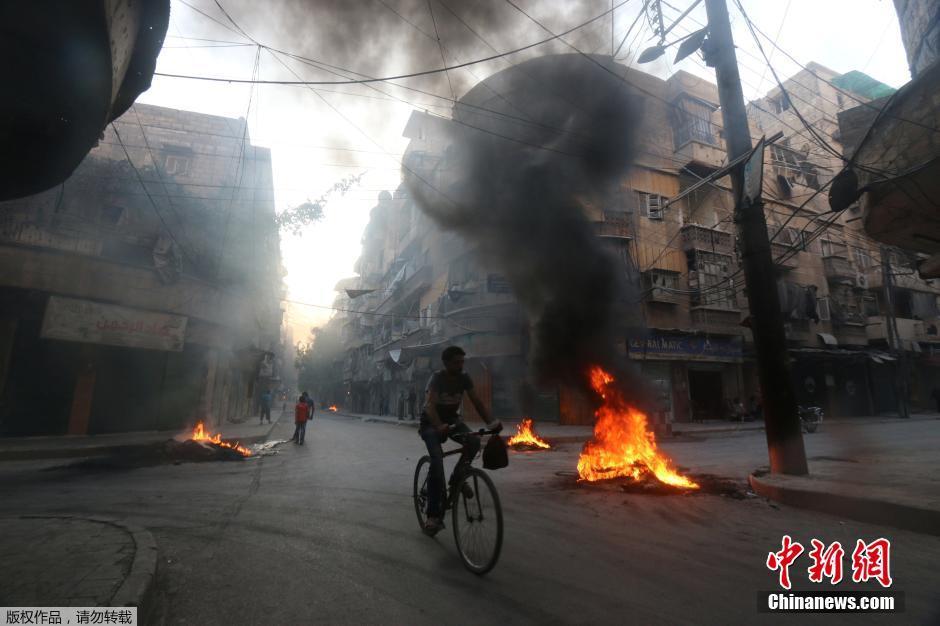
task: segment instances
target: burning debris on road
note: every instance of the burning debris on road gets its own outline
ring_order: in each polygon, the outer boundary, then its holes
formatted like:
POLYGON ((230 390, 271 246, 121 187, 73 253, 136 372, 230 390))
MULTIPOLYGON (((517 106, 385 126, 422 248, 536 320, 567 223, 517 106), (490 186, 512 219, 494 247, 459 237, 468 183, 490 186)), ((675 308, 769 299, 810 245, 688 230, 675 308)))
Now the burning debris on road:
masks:
POLYGON ((533 428, 533 421, 529 418, 524 418, 517 428, 517 432, 508 440, 507 444, 517 450, 528 450, 526 451, 545 449, 551 449, 552 447, 549 443, 537 435, 533 428))
POLYGON ((328 411, 333 412, 335 412, 334 413, 338 411, 338 407, 334 406, 336 405, 331 405, 328 407, 328 411))
POLYGON ((234 450, 243 456, 251 456, 251 450, 241 445, 237 441, 233 444, 226 441, 222 441, 222 433, 217 433, 211 436, 200 421, 193 430, 193 436, 188 440, 199 442, 205 447, 217 446, 223 448, 234 450))
POLYGON ((225 449, 230 449, 236 451, 246 458, 252 455, 251 451, 237 442, 233 444, 223 441, 220 432, 211 437, 206 430, 201 420, 195 427, 190 441, 198 442, 202 443, 204 447, 216 446, 225 449))
POLYGON ((672 466, 670 459, 658 450, 653 432, 649 430, 647 416, 627 402, 613 377, 597 365, 590 372, 591 386, 604 402, 598 410, 593 439, 585 444, 578 462, 579 480, 591 482, 620 477, 627 477, 640 481, 653 477, 663 484, 689 489, 697 489, 699 485, 678 473, 672 466))
POLYGON ((52 469, 105 470, 120 469, 130 469, 188 462, 239 461, 259 455, 264 456, 271 453, 269 448, 282 442, 270 442, 260 445, 256 453, 237 443, 230 443, 222 440, 221 434, 210 435, 201 421, 194 428, 190 437, 184 440, 173 439, 145 445, 125 446, 114 449, 107 455, 87 459, 52 469))

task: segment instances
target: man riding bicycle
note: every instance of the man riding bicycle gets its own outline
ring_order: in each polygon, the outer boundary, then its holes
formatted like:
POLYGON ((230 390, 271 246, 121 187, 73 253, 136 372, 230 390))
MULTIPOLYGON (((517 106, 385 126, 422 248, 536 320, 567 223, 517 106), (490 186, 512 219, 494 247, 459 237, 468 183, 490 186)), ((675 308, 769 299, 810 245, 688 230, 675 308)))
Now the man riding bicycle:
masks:
POLYGON ((501 421, 494 420, 475 392, 472 380, 463 370, 466 352, 458 346, 450 346, 444 350, 441 356, 444 368, 431 375, 426 388, 426 401, 421 416, 419 433, 425 443, 431 460, 428 479, 428 500, 426 532, 433 535, 443 528, 443 509, 444 473, 442 444, 449 436, 462 445, 462 453, 450 479, 451 486, 461 476, 464 469, 469 466, 479 450, 481 444, 479 435, 473 434, 470 429, 461 419, 460 408, 464 392, 490 429, 501 430, 501 421))

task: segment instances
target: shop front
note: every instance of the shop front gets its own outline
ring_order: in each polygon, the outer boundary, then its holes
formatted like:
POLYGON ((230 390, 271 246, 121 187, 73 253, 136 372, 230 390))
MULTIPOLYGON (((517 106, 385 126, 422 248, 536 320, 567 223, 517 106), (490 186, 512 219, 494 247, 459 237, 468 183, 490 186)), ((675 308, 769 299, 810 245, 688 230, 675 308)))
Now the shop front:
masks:
POLYGON ((748 402, 742 377, 743 347, 741 337, 651 331, 646 337, 631 337, 627 342, 629 358, 639 364, 641 370, 651 386, 656 401, 659 420, 666 423, 726 419, 733 416, 733 404, 737 401, 744 407, 748 402))

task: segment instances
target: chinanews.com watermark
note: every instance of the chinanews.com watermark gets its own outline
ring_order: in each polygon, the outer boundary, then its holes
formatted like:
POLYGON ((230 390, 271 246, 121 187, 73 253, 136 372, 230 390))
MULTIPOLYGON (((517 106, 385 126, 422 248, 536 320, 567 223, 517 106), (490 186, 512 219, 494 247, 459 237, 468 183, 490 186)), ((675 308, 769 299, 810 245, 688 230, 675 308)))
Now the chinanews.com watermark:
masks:
POLYGON ((847 591, 843 592, 825 591, 793 591, 789 592, 763 591, 758 593, 758 611, 763 613, 782 612, 904 612, 904 592, 894 592, 888 593, 847 591))
POLYGON ((904 592, 889 590, 893 584, 891 572, 891 543, 884 537, 867 542, 861 539, 857 540, 849 558, 851 573, 843 571, 846 551, 838 540, 829 544, 813 537, 810 541, 810 550, 806 551, 804 545, 784 534, 779 551, 769 552, 765 564, 769 571, 776 573, 777 582, 782 591, 760 591, 757 595, 758 612, 904 612, 904 592), (809 582, 821 585, 829 583, 829 590, 792 591, 791 566, 798 572, 797 561, 805 552, 810 562, 809 567, 805 569, 809 582), (857 589, 841 591, 831 589, 848 579, 855 583, 881 586, 870 591, 857 589))

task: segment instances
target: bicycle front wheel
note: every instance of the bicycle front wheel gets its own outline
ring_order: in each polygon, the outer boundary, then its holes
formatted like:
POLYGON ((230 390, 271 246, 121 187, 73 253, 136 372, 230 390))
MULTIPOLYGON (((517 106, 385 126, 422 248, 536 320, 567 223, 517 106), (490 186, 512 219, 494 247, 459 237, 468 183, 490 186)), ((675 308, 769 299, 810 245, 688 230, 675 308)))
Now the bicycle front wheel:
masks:
POLYGON ((503 535, 503 518, 499 497, 495 487, 488 475, 483 471, 476 468, 468 468, 464 476, 454 487, 455 497, 452 514, 453 530, 458 552, 464 565, 472 572, 479 575, 485 574, 495 566, 500 553, 503 535))
POLYGON ((413 484, 413 493, 414 505, 420 528, 424 529, 427 519, 428 491, 428 482, 430 466, 430 457, 424 456, 418 462, 415 472, 413 484))

